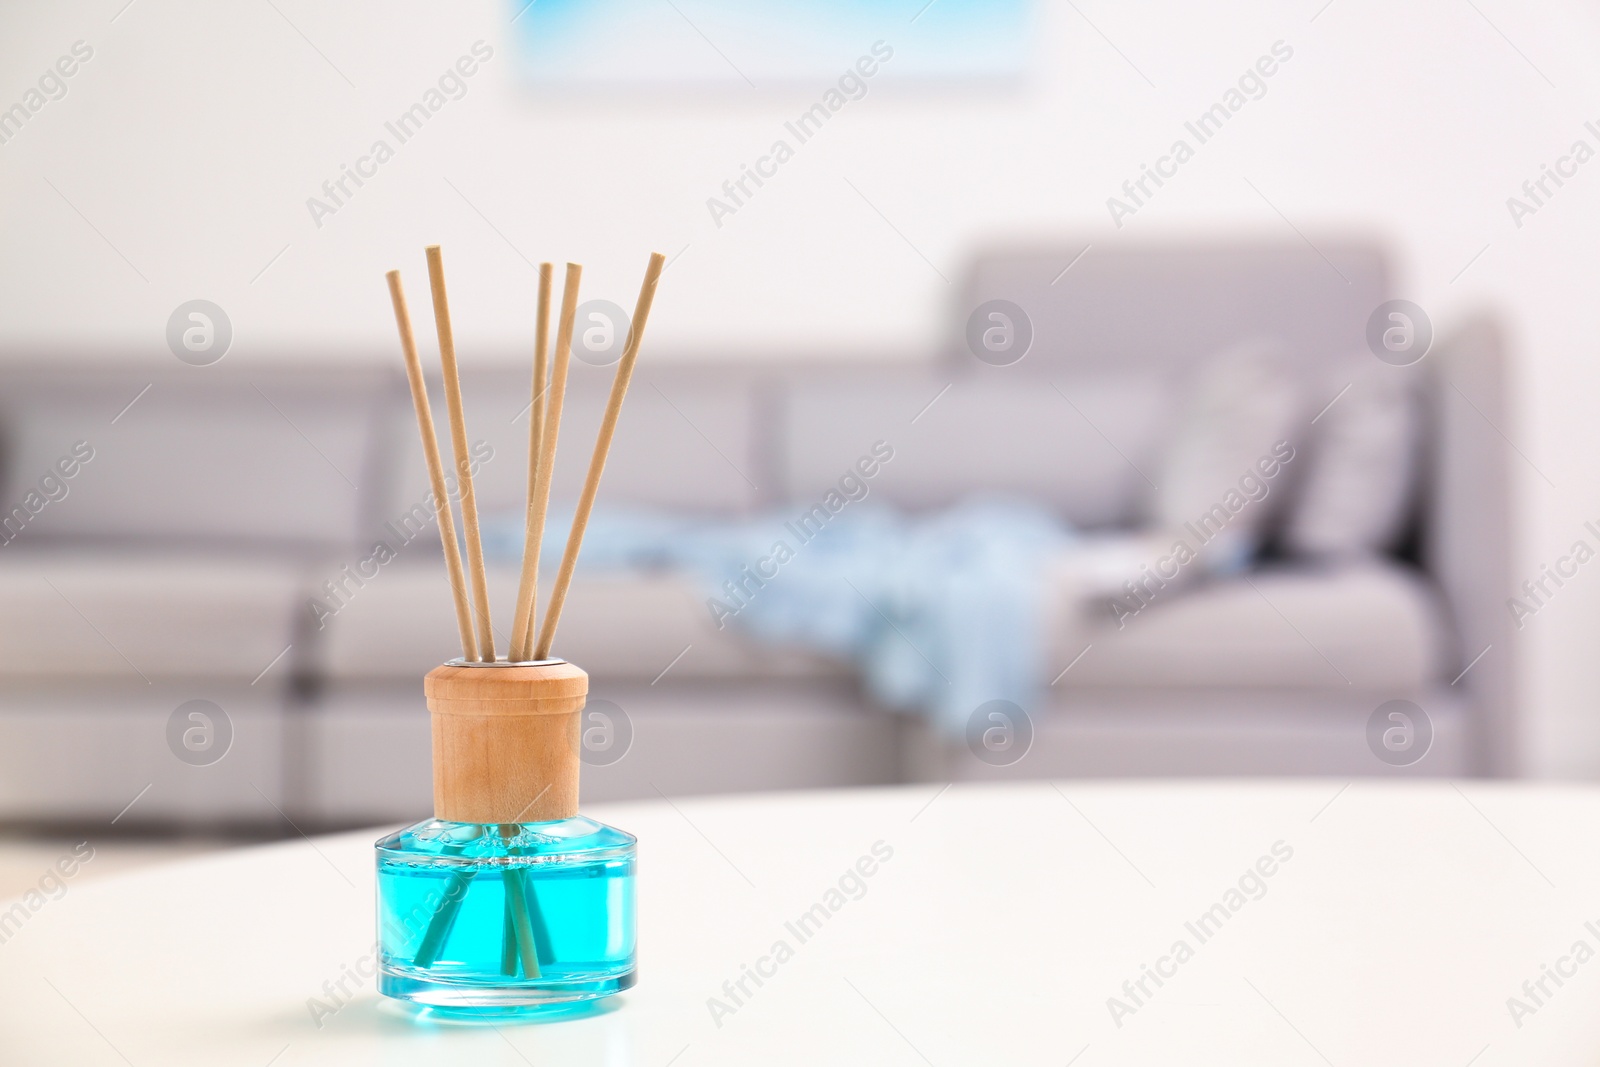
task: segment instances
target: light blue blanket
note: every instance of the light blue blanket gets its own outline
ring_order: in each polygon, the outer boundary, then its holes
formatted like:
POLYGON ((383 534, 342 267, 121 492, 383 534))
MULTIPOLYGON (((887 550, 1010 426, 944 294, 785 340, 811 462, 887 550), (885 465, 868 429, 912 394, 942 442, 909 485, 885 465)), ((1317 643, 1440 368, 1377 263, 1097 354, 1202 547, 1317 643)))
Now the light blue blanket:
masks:
MULTIPOLYGON (((928 517, 911 517, 861 503, 826 518, 777 514, 746 521, 708 521, 643 510, 596 510, 585 536, 579 563, 584 569, 673 568, 693 572, 704 586, 708 616, 719 627, 735 627, 762 640, 803 647, 857 664, 873 697, 891 707, 924 713, 947 735, 960 736, 977 707, 998 698, 1035 710, 1042 690, 1043 567, 1049 555, 1074 539, 1072 532, 1040 507, 1004 500, 979 500, 928 517)), ((512 562, 521 561, 521 521, 509 519, 485 523, 485 553, 512 562)), ((551 515, 542 558, 552 566, 559 560, 572 512, 551 515)))

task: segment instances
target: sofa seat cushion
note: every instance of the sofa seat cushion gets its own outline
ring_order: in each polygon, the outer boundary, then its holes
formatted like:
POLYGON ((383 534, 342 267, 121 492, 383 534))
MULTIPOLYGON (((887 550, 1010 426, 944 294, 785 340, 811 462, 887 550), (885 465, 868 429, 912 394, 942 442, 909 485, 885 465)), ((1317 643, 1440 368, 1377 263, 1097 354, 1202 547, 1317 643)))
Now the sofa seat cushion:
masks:
MULTIPOLYGON (((796 650, 771 647, 739 634, 732 626, 718 630, 705 604, 706 594, 690 576, 673 571, 585 571, 581 567, 570 588, 552 653, 578 665, 597 678, 651 681, 669 668, 673 680, 778 677, 838 676, 848 672, 846 666, 796 650)), ((460 643, 442 558, 394 560, 339 605, 322 598, 333 611, 310 625, 319 643, 317 660, 331 679, 397 677, 419 679, 431 668, 460 654, 460 643)), ((512 600, 519 581, 515 567, 490 567, 488 577, 497 647, 503 657, 509 638, 512 600)), ((540 581, 541 612, 554 579, 554 570, 546 570, 540 581)))
POLYGON ((291 617, 302 579, 299 566, 271 561, 82 551, 43 551, 0 558, 0 600, 8 608, 0 617, 0 675, 49 677, 120 676, 136 679, 226 677, 250 682, 273 664, 275 674, 284 678, 293 655, 282 655, 293 640, 291 617))
POLYGON ((1273 569, 1154 596, 1145 608, 1118 621, 1102 602, 1091 609, 1072 591, 1080 586, 1068 578, 1057 582, 1047 667, 1050 679, 1083 653, 1052 688, 1057 691, 1103 687, 1207 687, 1365 690, 1402 696, 1447 676, 1452 649, 1442 610, 1430 585, 1414 571, 1390 562, 1368 561, 1335 567, 1273 569))

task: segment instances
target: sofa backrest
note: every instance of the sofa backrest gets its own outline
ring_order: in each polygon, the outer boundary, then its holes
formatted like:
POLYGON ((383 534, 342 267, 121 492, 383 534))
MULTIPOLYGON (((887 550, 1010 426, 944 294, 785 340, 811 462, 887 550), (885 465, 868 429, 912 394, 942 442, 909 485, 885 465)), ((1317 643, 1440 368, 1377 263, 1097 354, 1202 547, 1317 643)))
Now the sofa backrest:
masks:
MULTIPOLYGON (((603 499, 609 503, 673 508, 722 515, 749 513, 760 503, 759 382, 736 369, 656 367, 645 365, 635 374, 606 466, 603 499)), ((529 367, 480 370, 464 378, 463 399, 471 442, 486 442, 494 453, 473 478, 482 511, 510 513, 522 507, 526 498, 528 412, 531 396, 529 367)), ((551 495, 557 500, 573 500, 580 491, 615 367, 594 367, 573 359, 569 375, 551 495)), ((409 395, 402 387, 393 409, 397 479, 391 507, 404 511, 425 497, 429 484, 409 395)), ((450 448, 444 433, 446 413, 441 391, 434 382, 432 403, 444 450, 450 448)))
POLYGON ((48 500, 18 531, 13 517, 11 550, 69 542, 153 543, 166 547, 213 544, 314 547, 348 542, 383 479, 372 450, 384 400, 381 374, 359 371, 258 371, 239 366, 183 367, 142 372, 98 366, 8 368, 0 376, 0 432, 5 460, 0 505, 11 516, 15 508, 48 500), (76 447, 93 455, 59 490, 39 483, 76 447))
POLYGON ((1303 366, 1309 385, 1332 359, 1364 349, 1366 319, 1390 294, 1385 260, 1377 245, 1325 242, 1138 244, 1068 241, 1046 246, 994 250, 977 257, 960 285, 945 332, 951 342, 935 365, 879 374, 850 370, 808 376, 788 393, 784 431, 784 484, 801 501, 825 492, 858 453, 879 437, 896 444, 898 456, 880 481, 882 498, 912 509, 947 505, 979 489, 1021 494, 1047 503, 1080 527, 1135 523, 1159 473, 1160 459, 1189 377, 1205 359, 1229 346, 1260 337, 1279 338, 1303 366), (1032 325, 1032 346, 1019 361, 1001 367, 981 362, 967 346, 968 318, 991 299, 1018 305, 1032 325))
POLYGON ((1217 350, 1254 337, 1280 337, 1292 352, 1312 362, 1362 349, 1367 318, 1390 295, 1387 266, 1380 245, 1319 240, 1315 246, 1293 239, 1274 243, 1194 242, 1165 244, 1065 241, 1054 245, 992 250, 977 256, 965 278, 948 336, 962 338, 967 315, 986 301, 1003 298, 1021 306, 1033 323, 1034 343, 1027 357, 1008 368, 987 368, 957 346, 948 354, 959 366, 977 373, 1009 372, 1008 377, 1078 376, 1097 372, 1121 374, 1132 368, 1180 375, 1217 350))
MULTIPOLYGON (((896 456, 871 483, 877 498, 912 510, 945 506, 976 492, 1014 493, 1044 502, 1085 528, 1137 520, 1190 372, 1209 355, 1230 344, 1262 335, 1282 337, 1309 368, 1363 346, 1366 318, 1390 294, 1383 256, 1375 245, 1318 243, 1140 245, 1066 240, 1050 246, 995 250, 978 256, 956 290, 943 352, 913 364, 775 366, 758 360, 736 365, 641 364, 607 468, 604 500, 733 516, 775 506, 809 506, 883 440, 896 456), (996 298, 1021 306, 1035 334, 1027 357, 1009 366, 986 366, 965 348, 966 320, 979 305, 996 298)), ((144 372, 91 368, 10 368, 0 373, 0 425, 5 447, 4 507, 10 510, 79 439, 91 443, 96 457, 24 532, 29 545, 82 540, 265 544, 300 550, 366 542, 425 498, 427 484, 399 357, 392 366, 336 371, 300 362, 262 373, 241 364, 144 372)), ((462 352, 470 438, 494 449, 477 482, 484 512, 515 512, 523 501, 529 382, 521 362, 462 352)), ((559 500, 576 496, 612 373, 574 360, 554 491, 559 500)), ((442 430, 445 408, 434 381, 435 416, 442 430)))

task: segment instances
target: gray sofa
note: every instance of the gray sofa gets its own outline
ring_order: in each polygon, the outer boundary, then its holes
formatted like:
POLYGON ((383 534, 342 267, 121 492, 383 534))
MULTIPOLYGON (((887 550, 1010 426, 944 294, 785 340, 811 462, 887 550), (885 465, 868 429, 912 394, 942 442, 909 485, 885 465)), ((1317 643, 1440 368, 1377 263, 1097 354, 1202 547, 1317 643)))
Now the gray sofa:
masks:
MULTIPOLYGON (((63 367, 12 351, 0 387, 6 500, 19 504, 80 440, 94 452, 0 548, 0 820, 71 822, 145 823, 331 826, 420 816, 429 809, 428 730, 419 677, 457 649, 436 536, 405 523, 427 489, 398 358, 335 371, 293 357, 273 366, 76 362, 63 367), (204 766, 179 761, 168 744, 173 709, 198 698, 223 708, 232 730, 227 756, 204 766), (391 562, 366 564, 378 539, 395 549, 391 562)), ((1032 710, 1035 742, 1021 762, 995 769, 917 719, 873 706, 848 665, 716 628, 697 582, 675 571, 579 572, 556 650, 592 673, 592 696, 622 708, 632 728, 626 756, 584 771, 588 799, 996 776, 1259 774, 1508 774, 1515 768, 1508 513, 1502 342, 1488 320, 1460 325, 1414 369, 1429 380, 1426 446, 1411 532, 1397 555, 1321 569, 1277 559, 1245 579, 1212 581, 1173 597, 1124 630, 1063 594, 1049 597, 1047 704, 1032 710), (1413 767, 1391 768, 1368 751, 1366 719, 1389 699, 1416 701, 1434 725, 1433 749, 1413 767)), ((1027 308, 1036 332, 1032 352, 1008 368, 982 365, 958 343, 917 363, 707 364, 684 352, 645 358, 607 470, 604 500, 726 516, 810 506, 878 439, 892 442, 896 458, 871 485, 875 498, 915 511, 947 506, 976 491, 1006 491, 1039 501, 1086 530, 1132 525, 1192 367, 1248 328, 1288 338, 1313 376, 1326 358, 1360 349, 1369 312, 1392 294, 1382 254, 1372 245, 1097 246, 1063 274, 1083 243, 981 254, 951 307, 953 340, 978 302, 1000 295, 1027 308)), ((464 351, 469 435, 493 449, 477 476, 484 511, 515 512, 522 492, 527 372, 512 351, 464 351)), ((573 497, 611 372, 575 362, 555 497, 573 497)), ((500 620, 516 587, 514 568, 501 563, 490 577, 500 620)))

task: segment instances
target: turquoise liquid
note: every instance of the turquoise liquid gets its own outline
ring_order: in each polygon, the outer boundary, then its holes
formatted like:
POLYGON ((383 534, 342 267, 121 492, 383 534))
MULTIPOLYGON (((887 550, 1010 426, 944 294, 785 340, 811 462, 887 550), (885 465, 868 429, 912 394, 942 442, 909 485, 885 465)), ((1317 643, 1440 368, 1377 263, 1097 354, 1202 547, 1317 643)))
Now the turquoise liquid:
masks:
POLYGON ((635 974, 635 838, 623 832, 580 816, 555 822, 487 826, 428 820, 376 842, 380 957, 379 990, 386 995, 433 1006, 466 1009, 556 1005, 607 996, 632 986, 635 974))

